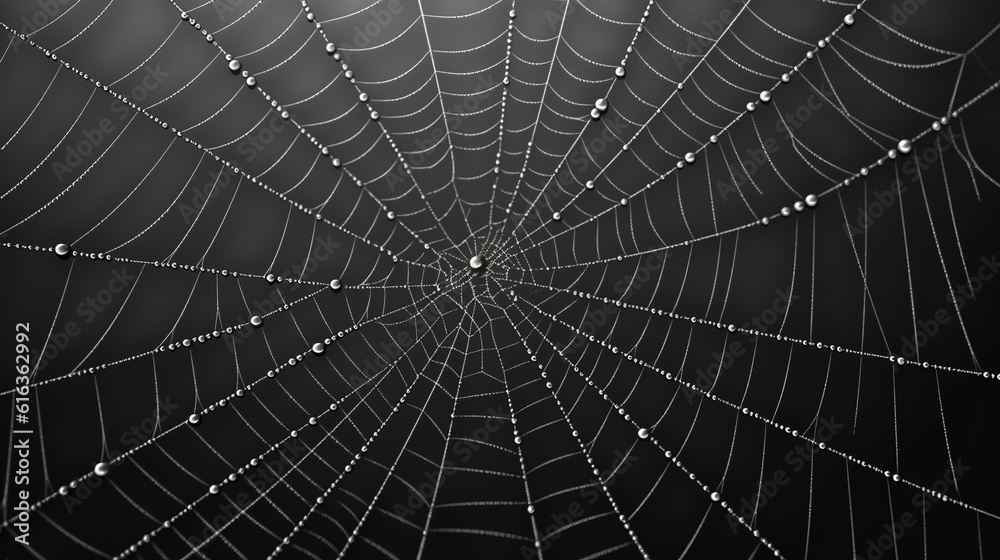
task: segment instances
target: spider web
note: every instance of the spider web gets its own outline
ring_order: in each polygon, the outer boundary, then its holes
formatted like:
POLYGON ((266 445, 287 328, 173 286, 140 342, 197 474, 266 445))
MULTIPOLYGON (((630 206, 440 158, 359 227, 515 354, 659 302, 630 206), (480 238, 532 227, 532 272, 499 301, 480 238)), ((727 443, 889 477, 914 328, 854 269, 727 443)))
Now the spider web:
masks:
MULTIPOLYGON (((987 409, 995 383, 997 187, 989 145, 994 139, 998 9, 971 2, 805 2, 424 1, 51 1, 4 4, 0 210, 6 320, 31 324, 31 543, 16 550, 37 558, 621 558, 992 557, 998 517, 987 409)), ((18 535, 12 450, 6 458, 2 528, 18 535)), ((4 380, 14 440, 16 389, 4 380)))

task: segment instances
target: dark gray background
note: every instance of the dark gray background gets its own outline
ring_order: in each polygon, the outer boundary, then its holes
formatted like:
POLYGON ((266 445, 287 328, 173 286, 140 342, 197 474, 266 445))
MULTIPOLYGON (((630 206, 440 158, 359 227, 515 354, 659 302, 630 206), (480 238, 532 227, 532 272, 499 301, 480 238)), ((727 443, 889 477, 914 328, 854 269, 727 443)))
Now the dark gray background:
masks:
MULTIPOLYGON (((215 37, 228 52, 262 51, 240 59, 251 73, 289 61, 258 80, 278 100, 312 99, 289 109, 298 123, 336 122, 308 127, 381 199, 399 216, 394 221, 287 125, 250 160, 244 140, 280 122, 259 93, 246 88, 209 43, 165 0, 111 3, 83 0, 34 38, 43 49, 55 48, 94 24, 56 54, 81 70, 135 99, 159 118, 206 146, 233 143, 215 152, 300 204, 409 260, 442 268, 410 267, 295 209, 247 180, 221 187, 192 226, 184 218, 223 166, 72 74, 29 44, 8 44, 0 64, 0 141, 18 135, 0 154, 0 194, 40 165, 27 182, 0 200, 2 241, 47 247, 66 241, 85 253, 111 251, 116 256, 262 274, 304 265, 319 241, 340 245, 307 280, 430 285, 464 273, 464 262, 477 251, 490 256, 488 270, 437 302, 438 321, 385 384, 337 429, 344 412, 325 415, 319 424, 334 436, 263 501, 202 550, 211 559, 268 554, 356 452, 423 366, 452 393, 463 374, 460 415, 484 415, 506 403, 501 363, 510 382, 521 432, 562 419, 548 395, 519 338, 537 354, 598 466, 609 468, 624 454, 634 459, 610 489, 651 558, 765 557, 748 530, 732 531, 720 507, 621 419, 541 338, 566 346, 571 332, 532 310, 525 300, 578 326, 600 305, 520 281, 617 297, 615 283, 634 274, 644 258, 524 273, 511 269, 559 267, 673 244, 751 222, 797 200, 784 181, 804 196, 879 158, 893 143, 875 132, 871 143, 828 101, 818 104, 812 86, 830 85, 856 122, 900 139, 927 128, 931 120, 893 102, 887 93, 938 116, 974 97, 998 79, 996 38, 969 55, 957 86, 958 61, 932 68, 893 68, 844 45, 841 38, 876 57, 918 66, 946 58, 883 31, 865 13, 833 43, 842 55, 886 93, 869 86, 828 47, 749 118, 745 117, 695 163, 616 213, 507 262, 495 252, 518 243, 510 231, 486 248, 468 233, 489 223, 496 143, 499 114, 500 89, 483 94, 477 114, 466 114, 425 158, 443 164, 413 173, 427 197, 380 177, 398 160, 343 77, 324 89, 339 72, 293 1, 216 1, 191 13, 211 31, 249 15, 215 37), (730 165, 773 137, 776 169, 761 169, 743 189, 751 207, 715 187, 730 165), (114 129, 79 166, 62 175, 52 168, 107 118, 114 129), (808 167, 775 124, 796 111, 810 116, 795 132, 822 173, 808 167), (492 301, 507 308, 511 288, 523 299, 511 310, 520 336, 492 301), (168 75, 145 92, 141 65, 168 75), (417 246, 402 225, 421 232, 434 251, 417 246), (73 183, 73 188, 35 216, 14 227, 73 183), (478 330, 447 336, 473 320, 478 330), (458 178, 451 185, 450 141, 458 178)), ((57 496, 32 517, 32 552, 11 548, 15 557, 78 558, 115 555, 239 466, 350 390, 345 380, 377 361, 382 345, 414 329, 412 303, 434 292, 424 287, 326 292, 266 321, 232 354, 222 340, 134 361, 40 387, 33 405, 46 441, 34 449, 33 496, 47 495, 128 445, 122 437, 157 414, 157 396, 179 406, 159 426, 170 428, 314 343, 367 317, 393 312, 204 420, 194 432, 185 426, 136 453, 77 506, 57 496)), ((961 312, 978 368, 955 317, 930 220, 952 284, 965 284, 997 250, 997 185, 968 167, 953 147, 923 172, 924 191, 898 159, 905 194, 853 239, 843 227, 888 190, 896 169, 888 164, 794 217, 672 250, 658 278, 639 287, 628 302, 737 325, 766 313, 780 290, 798 297, 769 332, 898 356, 915 320, 927 321, 942 309, 952 318, 920 351, 921 361, 996 373, 997 284, 989 280, 961 312), (867 301, 855 254, 867 257, 867 301)), ((956 461, 972 467, 947 494, 992 513, 998 511, 991 409, 999 381, 794 345, 745 335, 625 309, 597 327, 598 336, 692 382, 735 340, 747 350, 723 370, 713 392, 776 420, 806 432, 819 417, 842 424, 829 446, 929 487, 956 461)), ((784 470, 791 480, 760 508, 754 525, 789 558, 866 557, 868 545, 914 506, 914 489, 853 466, 826 452, 798 473, 785 457, 803 442, 709 400, 686 398, 676 385, 589 342, 570 357, 638 421, 706 483, 735 505, 752 498, 761 480, 784 470)), ((226 277, 2 247, 4 352, 13 356, 13 324, 30 320, 35 350, 72 321, 82 327, 36 376, 46 380, 246 320, 276 287, 260 279, 226 277), (137 279, 97 314, 80 310, 117 276, 137 279)), ((754 96, 722 80, 756 92, 774 83, 732 62, 770 74, 776 69, 746 47, 786 65, 798 63, 807 48, 772 31, 761 20, 811 44, 828 34, 851 8, 816 2, 756 0, 719 44, 733 62, 714 53, 666 113, 693 141, 660 116, 557 224, 539 210, 527 248, 636 192, 729 120, 754 96)), ((283 555, 334 557, 380 487, 415 422, 418 429, 375 506, 391 512, 436 470, 422 456, 438 462, 454 400, 436 389, 423 416, 405 406, 283 555)), ((463 20, 428 18, 424 34, 416 1, 312 3, 321 21, 361 11, 324 25, 361 83, 385 81, 413 67, 428 49, 457 50, 478 46, 504 32, 509 7, 505 2, 463 20)), ((437 502, 500 501, 488 507, 436 508, 431 528, 459 527, 531 535, 516 455, 486 446, 469 457, 449 451, 448 460, 514 477, 450 471, 437 502)), ((589 146, 609 122, 646 121, 652 110, 627 91, 658 107, 693 63, 678 64, 649 37, 684 52, 689 36, 654 9, 636 49, 656 71, 631 55, 626 78, 612 89, 609 112, 582 135, 589 146)), ((511 199, 537 115, 545 79, 554 44, 515 37, 513 60, 504 127, 503 149, 494 220, 511 199)), ((997 7, 973 0, 866 3, 866 10, 923 44, 966 52, 1000 21, 997 7)), ((443 122, 429 59, 386 85, 362 85, 403 152, 419 149, 443 122)), ((899 557, 959 558, 995 556, 997 519, 938 502, 897 544, 899 557)), ((545 551, 545 558, 583 558, 624 542, 610 557, 639 555, 604 498, 594 504, 573 490, 536 505, 540 531, 579 502, 587 521, 564 530, 545 551)), ((629 26, 604 22, 574 2, 562 35, 580 56, 601 64, 618 65, 645 4, 594 0, 586 7, 629 26)), ((446 110, 503 77, 504 37, 468 54, 434 54, 446 110)), ((611 76, 560 45, 545 103, 563 114, 583 115, 608 86, 582 83, 611 76)), ((425 506, 401 520, 376 510, 348 552, 355 557, 415 557, 425 506)), ((137 556, 178 558, 232 498, 259 495, 242 477, 142 548, 137 556)), ((995 177, 997 104, 993 92, 945 128, 962 135, 960 150, 995 177)), ((432 531, 424 557, 517 558, 528 541, 432 531)), ((579 449, 562 421, 526 435, 522 449, 528 469, 579 449)), ((533 497, 552 494, 592 480, 578 454, 528 474, 533 497)), ((661 2, 680 26, 708 32, 740 3, 661 2)), ((543 108, 534 144, 547 153, 567 154, 580 125, 543 108)), ((554 37, 560 2, 518 3, 517 28, 531 37, 554 37)), ((42 4, 20 0, 0 6, 0 21, 20 31, 42 4)), ((528 210, 545 181, 530 171, 513 200, 516 215, 528 210)), ((427 14, 467 14, 492 3, 427 0, 427 14)), ((556 210, 583 189, 575 182, 545 189, 556 210)), ((460 417, 452 437, 474 438, 484 419, 460 417)), ((549 175, 560 160, 535 153, 529 168, 549 175)), ((506 421, 488 442, 513 450, 511 424, 506 421)), ((322 288, 280 286, 281 297, 296 300, 322 288)), ((406 403, 423 405, 432 385, 418 382, 406 403)), ((619 150, 618 144, 592 156, 602 168, 619 150)), ((935 146, 930 135, 914 143, 916 155, 935 146)), ((303 443, 316 446, 321 432, 304 430, 303 443)), ((593 178, 597 166, 590 161, 576 179, 593 178)))

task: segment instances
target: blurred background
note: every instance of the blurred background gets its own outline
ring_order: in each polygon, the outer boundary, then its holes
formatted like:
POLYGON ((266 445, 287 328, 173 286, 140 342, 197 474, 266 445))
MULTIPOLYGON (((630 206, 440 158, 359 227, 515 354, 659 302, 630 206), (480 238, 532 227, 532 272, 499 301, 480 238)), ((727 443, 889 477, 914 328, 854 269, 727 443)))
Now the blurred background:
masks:
MULTIPOLYGON (((996 356, 998 163, 995 158, 1000 7, 970 0, 878 0, 861 4, 776 0, 687 2, 371 0, 327 1, 9 0, 0 7, 4 44, 0 61, 0 251, 5 355, 15 356, 15 324, 31 323, 31 504, 31 547, 13 544, 14 527, 4 527, 3 551, 15 558, 260 558, 280 549, 282 557, 441 558, 762 558, 959 558, 993 558, 1000 512, 991 408, 1000 386, 996 356)), ((14 517, 14 455, 5 454, 4 520, 14 517)), ((0 379, 3 400, 13 404, 14 372, 0 379)))

